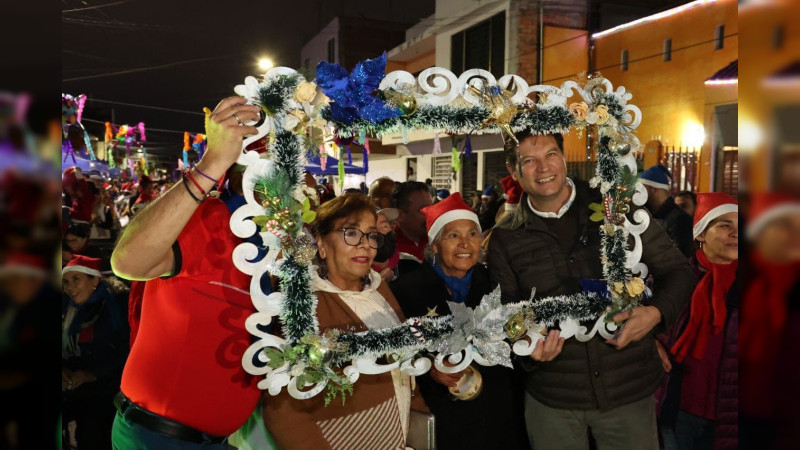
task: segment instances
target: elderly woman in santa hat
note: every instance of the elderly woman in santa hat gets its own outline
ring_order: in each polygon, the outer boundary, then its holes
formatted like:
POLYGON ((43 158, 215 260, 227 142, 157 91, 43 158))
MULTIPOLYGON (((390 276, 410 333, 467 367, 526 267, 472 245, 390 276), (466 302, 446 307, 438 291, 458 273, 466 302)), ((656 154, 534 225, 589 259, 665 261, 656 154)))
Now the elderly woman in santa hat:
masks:
MULTIPOLYGON (((400 275, 390 286, 406 316, 431 316, 452 314, 447 302, 461 303, 474 309, 486 294, 490 293, 497 284, 490 280, 487 268, 481 264, 481 229, 478 216, 463 200, 460 193, 453 193, 445 199, 420 211, 425 215, 428 235, 427 261, 412 272, 400 275)), ((423 398, 436 418, 436 443, 438 449, 507 448, 527 448, 521 390, 514 379, 512 369, 500 366, 487 367, 473 365, 458 373, 448 374, 431 368, 430 372, 417 378, 423 398)))
POLYGON ((662 335, 662 341, 669 350, 672 362, 664 364, 671 375, 660 418, 666 449, 708 449, 731 445, 735 448, 738 437, 738 292, 737 284, 738 252, 738 205, 735 199, 725 193, 702 193, 697 196, 698 201, 693 228, 693 237, 699 248, 690 259, 698 283, 691 299, 666 337, 662 335))
POLYGON ((63 423, 66 427, 73 420, 77 425, 75 437, 81 449, 107 448, 111 440, 111 428, 115 413, 113 398, 119 388, 122 370, 128 354, 128 330, 126 312, 127 289, 119 280, 112 277, 102 279, 100 269, 100 259, 75 254, 62 270, 62 283, 64 295, 62 302, 62 401, 63 423))

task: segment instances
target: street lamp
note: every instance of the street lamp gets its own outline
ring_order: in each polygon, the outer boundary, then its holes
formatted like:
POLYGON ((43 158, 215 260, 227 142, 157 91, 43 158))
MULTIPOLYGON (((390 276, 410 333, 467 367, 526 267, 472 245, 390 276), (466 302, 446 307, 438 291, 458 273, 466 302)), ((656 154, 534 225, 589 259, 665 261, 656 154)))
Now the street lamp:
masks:
POLYGON ((273 62, 268 58, 262 58, 258 60, 258 66, 260 70, 265 71, 265 72, 273 67, 273 62))

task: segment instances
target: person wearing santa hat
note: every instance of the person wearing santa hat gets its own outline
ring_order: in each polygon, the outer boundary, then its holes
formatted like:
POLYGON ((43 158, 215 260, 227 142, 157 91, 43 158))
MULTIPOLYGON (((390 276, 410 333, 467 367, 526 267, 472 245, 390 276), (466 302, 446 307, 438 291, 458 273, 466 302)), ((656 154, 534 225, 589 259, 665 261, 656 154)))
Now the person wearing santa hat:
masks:
POLYGON ((800 332, 800 314, 797 301, 800 291, 800 199, 783 192, 752 193, 746 223, 746 241, 750 248, 743 272, 742 319, 740 325, 741 344, 740 357, 741 388, 739 405, 742 443, 765 448, 789 448, 798 440, 797 417, 793 403, 782 401, 787 398, 795 398, 798 393, 797 380, 800 375, 800 365, 796 361, 798 349, 794 339, 785 339, 800 332))
POLYGON ((694 251, 692 232, 692 217, 683 209, 677 206, 675 199, 671 194, 670 187, 672 176, 667 168, 661 164, 657 164, 640 174, 639 181, 644 185, 647 192, 647 208, 658 223, 662 225, 678 248, 687 258, 693 255, 694 251))
POLYGON ((75 254, 62 271, 62 282, 64 294, 62 301, 62 395, 63 426, 68 430, 68 424, 73 420, 77 425, 74 437, 80 449, 107 448, 111 438, 111 429, 115 413, 112 400, 118 389, 122 372, 128 353, 128 331, 125 306, 126 288, 119 280, 102 278, 99 259, 75 254))
POLYGON ((247 104, 241 96, 223 99, 206 117, 208 148, 199 162, 184 173, 184 178, 138 213, 127 226, 110 260, 115 273, 130 280, 146 280, 138 331, 122 376, 120 392, 114 400, 118 408, 112 435, 113 444, 120 448, 169 448, 179 444, 185 448, 226 449, 228 437, 243 425, 253 413, 262 393, 257 386, 258 378, 247 374, 241 364, 242 354, 252 341, 244 322, 255 310, 250 297, 250 277, 236 269, 232 261, 233 249, 243 241, 230 231, 230 221, 234 198, 228 202, 210 195, 222 176, 235 171, 234 164, 242 153, 242 141, 247 136, 257 134, 257 128, 251 124, 261 119, 261 107, 247 104))
POLYGON ((89 184, 79 167, 69 167, 62 173, 62 189, 65 195, 63 200, 65 205, 70 207, 70 221, 74 223, 90 223, 92 219, 92 214, 96 201, 96 196, 89 187, 89 184))
MULTIPOLYGON (((473 308, 479 305, 484 295, 490 293, 498 284, 491 281, 487 268, 482 264, 481 229, 478 217, 456 191, 440 202, 420 210, 425 215, 428 238, 427 259, 416 270, 401 274, 390 286, 404 313, 408 317, 452 314, 451 302, 473 308)), ((443 449, 486 448, 509 448, 518 449, 527 447, 521 399, 521 386, 515 383, 512 369, 501 366, 486 367, 474 365, 460 372, 448 375, 433 368, 429 372, 417 378, 423 398, 436 418, 436 448, 443 449)))
POLYGON ((728 445, 736 445, 738 437, 738 292, 737 283, 738 253, 738 205, 735 199, 725 193, 699 193, 692 235, 700 247, 690 261, 698 282, 690 301, 666 336, 661 337, 672 358, 669 382, 660 417, 666 447, 682 449, 724 448, 728 445))
POLYGON ((52 312, 53 300, 60 294, 52 281, 52 271, 48 266, 51 260, 42 256, 24 251, 15 250, 6 254, 0 264, 0 364, 4 386, 0 390, 0 404, 4 406, 0 425, 6 432, 0 432, 0 442, 7 444, 8 431, 13 428, 17 448, 25 449, 53 448, 52 433, 42 433, 42 424, 54 424, 59 417, 61 406, 53 400, 57 394, 53 387, 51 360, 42 356, 50 353, 60 337, 52 312))
MULTIPOLYGON (((655 279, 654 294, 640 306, 612 317, 613 322, 625 324, 610 340, 598 335, 587 341, 561 338, 559 328, 550 328, 544 341, 538 343, 529 357, 515 358, 525 372, 525 413, 529 439, 535 449, 583 449, 589 446, 589 436, 593 436, 598 448, 658 449, 654 393, 663 380, 664 372, 654 341, 653 330, 672 323, 691 294, 692 276, 689 264, 659 225, 651 221, 641 235, 641 259, 655 279)), ((530 298, 533 287, 536 299, 582 292, 582 280, 602 280, 600 223, 589 220, 592 203, 602 202, 601 193, 581 180, 572 180, 568 175, 562 134, 533 135, 526 129, 507 141, 504 149, 507 169, 524 190, 517 207, 494 228, 488 246, 488 266, 492 276, 501 286, 503 302, 516 302, 530 298)))

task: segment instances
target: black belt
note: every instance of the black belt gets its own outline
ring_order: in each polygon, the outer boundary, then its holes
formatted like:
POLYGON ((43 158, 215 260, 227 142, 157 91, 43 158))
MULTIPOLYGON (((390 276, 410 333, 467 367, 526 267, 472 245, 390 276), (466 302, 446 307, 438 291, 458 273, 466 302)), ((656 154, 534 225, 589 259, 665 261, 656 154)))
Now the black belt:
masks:
POLYGON ((169 419, 159 416, 143 409, 131 401, 120 391, 114 398, 114 403, 118 411, 126 420, 139 425, 151 431, 184 441, 201 444, 207 442, 218 444, 225 442, 228 436, 217 436, 211 435, 169 419))

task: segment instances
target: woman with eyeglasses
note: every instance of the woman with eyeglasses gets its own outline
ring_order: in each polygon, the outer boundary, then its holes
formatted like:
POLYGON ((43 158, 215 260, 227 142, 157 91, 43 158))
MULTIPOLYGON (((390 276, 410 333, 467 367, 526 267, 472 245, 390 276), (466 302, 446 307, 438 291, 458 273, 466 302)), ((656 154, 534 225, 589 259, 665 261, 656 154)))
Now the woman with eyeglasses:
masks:
MULTIPOLYGON (((315 236, 318 250, 312 273, 312 288, 317 297, 317 316, 320 332, 337 329, 347 333, 397 326, 405 319, 391 291, 371 266, 384 237, 377 229, 375 209, 366 195, 358 193, 340 196, 320 206, 312 230, 315 236)), ((390 373, 375 375, 361 375, 343 404, 338 398, 325 406, 323 394, 304 400, 292 399, 285 390, 277 396, 265 398, 263 413, 266 426, 279 449, 297 449, 368 448, 375 449, 405 448, 412 397, 411 379, 395 370, 390 373)), ((417 396, 414 409, 425 409, 420 400, 417 396)))

